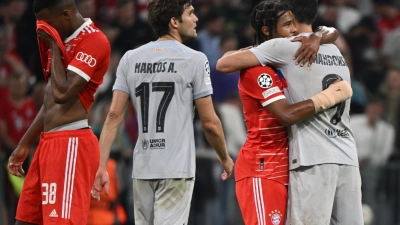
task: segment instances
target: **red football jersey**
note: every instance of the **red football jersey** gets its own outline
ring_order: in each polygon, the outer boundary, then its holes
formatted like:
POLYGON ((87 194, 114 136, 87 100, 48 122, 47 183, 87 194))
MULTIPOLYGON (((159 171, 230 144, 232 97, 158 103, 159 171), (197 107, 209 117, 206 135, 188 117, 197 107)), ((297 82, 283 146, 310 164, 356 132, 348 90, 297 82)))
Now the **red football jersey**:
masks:
POLYGON ((276 70, 269 67, 258 66, 250 68, 241 72, 238 85, 240 97, 243 105, 243 111, 247 129, 247 139, 239 153, 235 167, 235 180, 240 180, 246 177, 257 177, 270 179, 284 184, 288 184, 288 136, 287 129, 267 110, 263 107, 273 102, 285 98, 283 90, 287 85, 285 79, 279 76, 276 70))
POLYGON ((96 27, 90 19, 86 19, 88 20, 69 37, 64 42, 65 47, 71 61, 67 68, 67 69, 76 73, 89 82, 85 86, 79 93, 79 98, 86 110, 87 111, 94 100, 94 95, 100 85, 103 81, 103 78, 108 68, 110 57, 110 45, 105 35, 96 27))
POLYGON ((37 108, 34 102, 30 99, 26 99, 23 104, 19 107, 14 106, 8 99, 3 99, 0 103, 0 108, 3 110, 0 110, 0 120, 6 124, 7 128, 7 132, 11 139, 17 144, 30 126, 35 118, 38 112, 37 108))

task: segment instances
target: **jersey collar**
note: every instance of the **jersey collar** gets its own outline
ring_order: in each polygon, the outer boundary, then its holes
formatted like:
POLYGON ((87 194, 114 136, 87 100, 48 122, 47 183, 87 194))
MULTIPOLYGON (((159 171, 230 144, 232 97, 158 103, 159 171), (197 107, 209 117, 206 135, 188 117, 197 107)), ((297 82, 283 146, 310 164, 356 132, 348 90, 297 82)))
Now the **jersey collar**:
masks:
POLYGON ((85 22, 71 35, 64 40, 64 43, 66 43, 77 37, 80 32, 87 26, 92 23, 91 19, 89 18, 85 18, 85 22))

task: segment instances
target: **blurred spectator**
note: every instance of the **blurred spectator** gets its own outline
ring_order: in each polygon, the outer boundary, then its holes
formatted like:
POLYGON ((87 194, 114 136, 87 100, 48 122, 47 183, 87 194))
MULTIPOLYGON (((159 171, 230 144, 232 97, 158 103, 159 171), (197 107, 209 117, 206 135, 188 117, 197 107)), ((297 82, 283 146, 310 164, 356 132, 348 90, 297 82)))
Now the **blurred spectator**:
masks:
POLYGON ((388 71, 386 77, 386 82, 382 85, 381 89, 381 93, 386 99, 386 104, 385 106, 387 110, 385 114, 388 122, 394 126, 396 135, 395 140, 395 147, 398 153, 400 153, 400 116, 399 118, 400 112, 400 68, 391 67, 388 71))
MULTIPOLYGON (((12 73, 10 77, 7 80, 7 85, 9 88, 9 93, 6 99, 0 100, 0 156, 1 154, 0 160, 3 160, 2 165, 7 165, 7 160, 28 128, 35 118, 38 111, 33 101, 25 96, 27 89, 27 79, 25 75, 17 73, 12 73)), ((10 224, 14 221, 19 194, 22 187, 23 179, 11 176, 4 176, 0 183, 6 188, 5 192, 0 193, 5 199, 8 210, 8 217, 10 224)), ((28 159, 24 165, 24 170, 27 171, 29 161, 28 159)))
MULTIPOLYGON (((79 12, 82 16, 84 18, 89 18, 93 21, 96 21, 96 9, 95 0, 75 0, 75 3, 79 12)), ((96 26, 98 25, 96 22, 96 26)))
MULTIPOLYGON (((213 96, 212 94, 213 101, 220 103, 224 102, 227 98, 229 96, 233 94, 238 93, 238 89, 239 71, 228 74, 221 73, 216 70, 215 66, 210 68, 211 72, 210 75, 212 83, 213 89, 213 96)), ((238 40, 236 36, 232 34, 227 34, 222 37, 220 42, 219 51, 220 57, 227 52, 235 50, 238 48, 238 40)))
POLYGON ((322 25, 337 28, 342 34, 346 34, 352 26, 359 22, 361 17, 361 13, 357 10, 351 7, 344 3, 340 3, 340 1, 329 1, 324 4, 320 4, 318 8, 318 15, 316 20, 313 25, 314 28, 322 25))
POLYGON ((376 37, 377 28, 373 17, 366 16, 362 18, 358 24, 354 25, 346 36, 347 41, 352 55, 353 69, 355 79, 362 80, 362 75, 365 71, 371 67, 370 65, 378 61, 378 53, 372 45, 376 37))
POLYGON ((385 166, 389 157, 393 151, 394 145, 395 131, 392 125, 382 119, 384 108, 380 100, 372 100, 367 106, 364 114, 352 116, 350 123, 356 141, 360 166, 360 170, 362 181, 362 194, 363 203, 368 204, 377 215, 377 189, 382 168, 385 166))
MULTIPOLYGON (((222 125, 223 125, 228 151, 233 160, 236 161, 237 156, 239 151, 246 140, 246 134, 247 134, 242 111, 242 105, 238 93, 234 92, 227 97, 224 102, 218 105, 217 106, 220 113, 222 125)), ((220 193, 216 195, 217 199, 217 204, 218 210, 216 210, 218 220, 213 224, 228 225, 232 224, 235 220, 235 214, 241 214, 236 198, 235 191, 235 181, 231 179, 224 182, 217 178, 220 193)))
POLYGON ((124 224, 127 220, 127 216, 125 211, 119 201, 119 195, 120 191, 119 186, 119 180, 117 172, 117 163, 114 159, 110 159, 107 163, 107 171, 109 175, 110 179, 109 194, 107 195, 103 192, 101 193, 99 202, 92 198, 90 203, 90 207, 88 217, 87 224, 92 225, 117 225, 124 224))
POLYGON ((119 52, 123 54, 129 50, 131 50, 153 40, 156 40, 156 36, 152 31, 149 25, 141 20, 137 15, 135 2, 132 0, 117 0, 117 14, 116 21, 111 24, 105 31, 108 38, 113 48, 113 52, 119 52))
POLYGON ((117 13, 116 8, 116 4, 117 0, 95 0, 97 19, 100 23, 102 25, 108 25, 115 20, 117 13))
POLYGON ((246 48, 253 45, 254 30, 249 21, 244 27, 242 31, 243 32, 240 32, 238 40, 239 40, 238 47, 239 48, 246 48))
POLYGON ((18 73, 14 73, 8 78, 8 82, 9 92, 8 97, 0 101, 0 108, 2 109, 0 112, 0 131, 1 149, 7 153, 7 158, 9 157, 12 151, 16 148, 19 141, 22 137, 33 121, 37 114, 38 110, 33 100, 25 96, 27 92, 27 77, 23 74, 18 73))
POLYGON ((249 15, 251 11, 249 11, 249 5, 245 4, 239 0, 220 0, 218 5, 219 7, 223 7, 223 12, 221 9, 221 12, 224 16, 225 20, 224 27, 225 25, 225 30, 226 32, 238 34, 238 33, 242 32, 243 29, 245 25, 249 20, 249 15))
POLYGON ((387 33, 386 37, 383 44, 382 50, 382 54, 384 58, 385 65, 388 66, 395 66, 399 64, 400 60, 400 25, 397 29, 387 33))
POLYGON ((378 35, 375 41, 375 46, 378 50, 379 49, 381 48, 384 42, 387 33, 399 27, 400 27, 400 11, 396 3, 397 0, 373 0, 373 4, 375 13, 380 16, 380 17, 377 22, 378 31, 378 35))
POLYGON ((28 71, 22 62, 17 55, 9 50, 10 39, 8 38, 7 33, 6 27, 0 24, 0 99, 6 98, 8 91, 7 84, 6 86, 7 78, 13 73, 23 74, 25 76, 29 75, 28 71))
POLYGON ((224 32, 224 22, 225 20, 223 16, 219 11, 214 9, 207 14, 203 20, 204 25, 203 29, 198 32, 197 40, 199 41, 200 45, 200 51, 204 53, 207 57, 209 61, 211 69, 215 68, 217 60, 220 58, 221 54, 220 49, 220 45, 221 37, 224 32))
POLYGON ((26 0, 3 0, 3 3, 4 1, 6 7, 4 12, 3 13, 3 17, 5 25, 7 30, 8 38, 10 41, 8 45, 8 50, 10 51, 14 51, 16 47, 17 43, 16 28, 17 23, 21 18, 25 12, 28 5, 26 0))

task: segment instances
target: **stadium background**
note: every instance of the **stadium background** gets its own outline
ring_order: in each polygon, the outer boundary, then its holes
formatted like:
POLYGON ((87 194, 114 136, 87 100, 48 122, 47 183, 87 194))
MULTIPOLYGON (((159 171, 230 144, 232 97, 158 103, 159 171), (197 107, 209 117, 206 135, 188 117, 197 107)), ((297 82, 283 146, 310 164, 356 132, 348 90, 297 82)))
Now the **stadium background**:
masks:
MULTIPOLYGON (((400 0, 321 0, 319 7, 319 14, 313 26, 324 25, 334 27, 340 32, 340 37, 335 43, 345 57, 351 71, 353 92, 351 111, 353 118, 359 118, 352 128, 357 141, 363 185, 363 201, 366 206, 366 224, 383 225, 400 225, 400 40, 400 0)), ((6 160, 31 122, 43 100, 44 81, 41 71, 35 29, 35 18, 33 13, 31 0, 0 0, 0 224, 14 224, 15 210, 21 185, 23 181, 9 176, 6 171, 6 160), (10 103, 9 98, 25 99, 22 108, 10 103), (14 73, 18 79, 10 79, 14 73)), ((241 112, 241 107, 237 92, 238 72, 224 77, 214 69, 217 59, 226 52, 251 45, 253 32, 248 17, 257 0, 194 0, 195 13, 199 18, 197 29, 198 38, 185 44, 206 54, 209 59, 214 90, 213 101, 223 124, 230 153, 235 158, 245 139, 246 133, 241 112)), ((90 123, 95 133, 99 135, 111 100, 112 93, 111 88, 115 78, 115 72, 120 58, 126 51, 157 39, 146 21, 146 0, 75 0, 83 17, 90 17, 107 36, 112 46, 111 62, 103 84, 96 95, 96 99, 90 111, 90 123)), ((221 168, 216 160, 216 155, 207 144, 202 133, 197 119, 195 119, 197 162, 196 184, 191 208, 190 225, 238 225, 243 224, 234 194, 234 180, 224 183, 219 178, 221 168)), ((89 224, 105 225, 106 218, 116 221, 109 224, 133 224, 131 169, 131 158, 137 135, 137 122, 133 108, 131 108, 114 144, 111 155, 110 168, 119 184, 105 204, 92 203, 92 213, 89 219, 89 224), (103 218, 102 222, 95 222, 94 218, 103 218)), ((29 159, 24 169, 29 170, 29 159)), ((33 145, 30 158, 36 149, 33 145)))

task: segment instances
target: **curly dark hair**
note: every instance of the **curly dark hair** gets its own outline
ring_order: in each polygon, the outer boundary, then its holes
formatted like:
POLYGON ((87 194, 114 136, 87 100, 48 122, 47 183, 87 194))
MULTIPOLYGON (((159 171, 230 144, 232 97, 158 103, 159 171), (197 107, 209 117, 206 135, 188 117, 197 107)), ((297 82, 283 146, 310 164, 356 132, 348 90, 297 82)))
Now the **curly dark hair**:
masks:
POLYGON ((272 1, 264 1, 255 6, 250 16, 250 21, 252 26, 255 30, 253 41, 254 46, 258 45, 267 40, 274 38, 274 35, 277 29, 277 24, 280 17, 290 10, 289 5, 285 3, 281 3, 277 1, 272 1), (267 26, 269 30, 270 35, 267 37, 262 31, 262 26, 267 26))
POLYGON ((182 15, 186 7, 192 6, 192 0, 150 0, 147 6, 148 14, 148 21, 150 25, 158 36, 160 37, 164 35, 169 34, 169 23, 171 18, 175 18, 182 22, 182 15))

